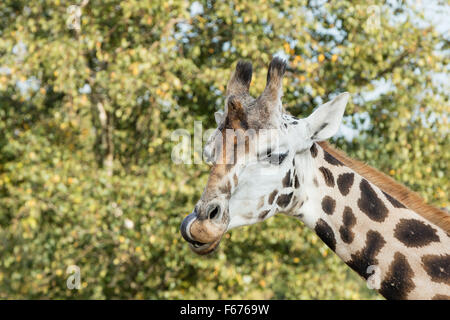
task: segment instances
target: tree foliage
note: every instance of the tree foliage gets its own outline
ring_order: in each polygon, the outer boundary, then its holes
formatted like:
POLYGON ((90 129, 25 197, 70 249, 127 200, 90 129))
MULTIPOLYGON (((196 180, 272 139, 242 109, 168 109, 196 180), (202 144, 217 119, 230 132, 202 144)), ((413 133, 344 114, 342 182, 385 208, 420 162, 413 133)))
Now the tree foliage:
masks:
POLYGON ((229 233, 218 252, 205 258, 192 254, 178 232, 180 221, 193 207, 205 184, 209 169, 204 165, 175 165, 170 158, 173 143, 169 136, 174 129, 183 128, 193 132, 194 120, 202 120, 205 128, 213 126, 213 112, 223 107, 223 93, 232 68, 238 59, 252 60, 255 69, 251 92, 258 96, 265 84, 265 72, 273 54, 281 52, 290 59, 284 98, 286 109, 296 116, 306 116, 318 104, 343 91, 349 91, 354 98, 347 108, 347 126, 359 130, 353 139, 337 138, 335 142, 350 154, 384 171, 421 194, 429 203, 447 207, 449 150, 448 127, 448 88, 436 81, 436 74, 448 70, 448 57, 443 54, 449 42, 430 26, 416 23, 422 14, 410 2, 324 1, 192 1, 179 0, 123 1, 5 0, 0 5, 0 244, 0 298, 237 298, 318 299, 379 298, 308 230, 297 222, 283 216, 229 233), (81 267, 81 290, 68 290, 66 268, 71 265, 81 267), (72 27, 69 6, 77 4, 81 11, 80 29, 72 27), (371 126, 361 128, 359 115, 363 115, 371 126), (381 87, 386 88, 379 94, 370 94, 381 87))

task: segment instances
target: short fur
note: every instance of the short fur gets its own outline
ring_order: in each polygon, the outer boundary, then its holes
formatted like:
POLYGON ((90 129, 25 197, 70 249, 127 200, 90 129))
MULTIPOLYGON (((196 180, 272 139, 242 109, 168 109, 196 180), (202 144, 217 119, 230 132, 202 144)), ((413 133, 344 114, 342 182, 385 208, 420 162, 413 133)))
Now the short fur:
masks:
POLYGON ((421 215, 426 219, 450 234, 450 215, 443 211, 437 208, 427 204, 424 201, 419 195, 385 174, 357 160, 351 159, 343 152, 334 148, 327 142, 319 142, 318 144, 326 151, 338 160, 340 161, 374 184, 382 190, 402 203, 410 209, 421 215))

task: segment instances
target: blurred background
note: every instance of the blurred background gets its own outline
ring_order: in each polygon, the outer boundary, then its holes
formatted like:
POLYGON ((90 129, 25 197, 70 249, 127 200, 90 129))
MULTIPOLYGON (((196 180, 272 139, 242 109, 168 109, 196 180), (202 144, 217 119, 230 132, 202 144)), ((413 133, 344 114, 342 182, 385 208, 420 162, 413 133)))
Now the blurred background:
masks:
POLYGON ((175 142, 170 139, 172 131, 182 128, 194 133, 194 121, 202 121, 204 129, 215 127, 213 112, 223 108, 226 83, 238 59, 253 61, 254 71, 251 93, 256 96, 264 89, 268 64, 274 54, 288 59, 289 67, 284 82, 284 104, 289 113, 302 117, 308 115, 314 107, 340 92, 349 91, 352 95, 341 130, 332 142, 351 155, 383 171, 422 195, 430 203, 443 208, 448 205, 450 148, 448 119, 449 111, 449 24, 450 7, 447 1, 285 1, 247 0, 243 1, 131 0, 72 0, 3 0, 0 4, 0 299, 42 299, 382 299, 373 291, 311 232, 296 220, 280 215, 259 224, 234 230, 227 234, 218 251, 208 257, 200 257, 191 252, 179 232, 180 221, 192 210, 206 183, 209 168, 204 164, 176 164, 170 159, 175 142), (73 274, 73 266, 79 267, 79 287, 70 289, 66 283, 73 274))

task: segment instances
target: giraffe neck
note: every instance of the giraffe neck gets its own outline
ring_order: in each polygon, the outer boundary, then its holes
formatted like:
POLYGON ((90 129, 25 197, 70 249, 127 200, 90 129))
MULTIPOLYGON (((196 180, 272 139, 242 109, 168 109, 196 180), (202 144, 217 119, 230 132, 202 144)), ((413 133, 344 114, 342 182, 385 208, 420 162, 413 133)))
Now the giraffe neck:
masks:
POLYGON ((299 218, 309 227, 348 265, 367 281, 369 286, 377 290, 387 299, 415 299, 450 298, 450 236, 442 229, 408 208, 357 173, 333 157, 316 144, 310 150, 311 156, 296 159, 297 172, 303 172, 304 189, 301 197, 305 201, 289 213, 299 218))

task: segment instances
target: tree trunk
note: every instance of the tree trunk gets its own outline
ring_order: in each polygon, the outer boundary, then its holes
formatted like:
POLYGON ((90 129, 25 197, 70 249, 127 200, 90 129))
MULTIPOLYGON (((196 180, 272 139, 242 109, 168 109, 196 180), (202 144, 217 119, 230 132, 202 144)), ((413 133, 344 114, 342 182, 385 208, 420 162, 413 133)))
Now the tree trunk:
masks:
POLYGON ((99 136, 96 140, 100 143, 101 157, 101 163, 103 167, 106 171, 108 176, 112 176, 113 172, 114 149, 113 138, 113 118, 105 109, 102 102, 97 103, 98 116, 100 124, 100 129, 99 136))

